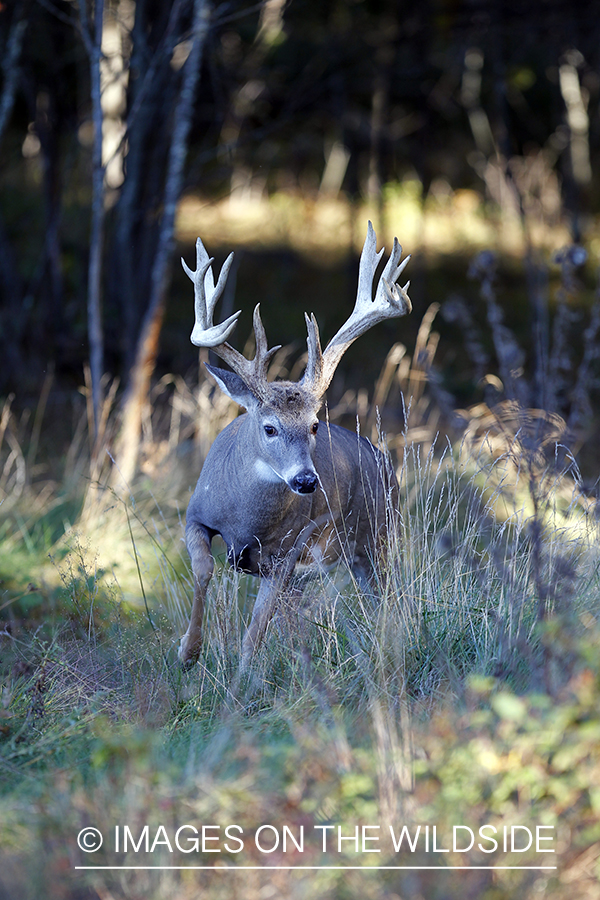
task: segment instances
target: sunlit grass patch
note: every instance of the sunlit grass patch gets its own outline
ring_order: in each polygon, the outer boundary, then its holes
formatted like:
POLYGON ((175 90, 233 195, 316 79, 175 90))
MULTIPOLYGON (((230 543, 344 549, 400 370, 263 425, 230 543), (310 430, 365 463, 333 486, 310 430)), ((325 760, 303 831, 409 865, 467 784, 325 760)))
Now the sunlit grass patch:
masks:
MULTIPOLYGON (((194 241, 198 234, 211 234, 214 243, 234 244, 253 248, 288 247, 311 258, 329 260, 346 254, 355 241, 355 251, 360 251, 358 233, 353 224, 357 217, 379 223, 377 229, 385 243, 393 240, 392 223, 402 223, 401 242, 415 252, 423 252, 430 256, 441 254, 472 253, 491 247, 509 256, 522 257, 526 246, 522 220, 516 211, 500 210, 496 204, 485 201, 483 195, 472 189, 452 190, 446 182, 437 179, 425 199, 421 182, 413 176, 400 181, 384 185, 381 203, 366 200, 352 201, 344 194, 333 197, 323 194, 309 195, 282 191, 242 199, 231 196, 218 201, 189 193, 179 203, 176 226, 178 238, 183 241, 194 241)), ((570 242, 567 224, 540 220, 534 215, 528 218, 529 237, 540 250, 553 251, 570 242)))

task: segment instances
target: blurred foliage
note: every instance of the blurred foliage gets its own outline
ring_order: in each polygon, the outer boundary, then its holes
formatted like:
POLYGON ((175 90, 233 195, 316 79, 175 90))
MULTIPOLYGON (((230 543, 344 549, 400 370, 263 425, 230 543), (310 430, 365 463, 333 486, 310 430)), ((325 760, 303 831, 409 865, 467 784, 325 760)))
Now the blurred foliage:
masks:
MULTIPOLYGON (((358 717, 338 707, 329 721, 306 697, 294 708, 277 707, 254 721, 232 711, 208 734, 191 719, 156 730, 138 719, 143 697, 131 723, 123 720, 108 698, 75 702, 71 713, 53 719, 51 704, 43 712, 35 691, 5 687, 0 723, 5 778, 0 803, 4 826, 0 837, 1 883, 8 896, 91 897, 103 890, 116 898, 138 896, 184 898, 200 888, 207 897, 258 897, 267 883, 291 897, 394 896, 509 898, 539 896, 592 898, 597 887, 600 839, 597 788, 600 775, 600 683, 595 632, 579 643, 580 666, 554 699, 544 694, 517 696, 490 678, 471 678, 462 712, 445 703, 426 719, 386 706, 382 720, 375 702, 358 717), (555 871, 509 870, 458 872, 384 870, 376 871, 212 872, 210 867, 223 865, 388 866, 556 866, 555 871), (105 834, 105 846, 92 858, 95 865, 204 865, 205 872, 76 872, 73 867, 93 862, 76 848, 76 834, 90 824, 105 834), (147 823, 151 845, 161 824, 174 852, 157 847, 153 853, 114 853, 114 825, 128 824, 136 841, 147 823), (264 824, 305 834, 305 851, 258 853, 253 837, 264 824), (493 825, 499 846, 493 854, 451 851, 454 825, 468 826, 478 838, 479 827, 493 825), (221 854, 177 851, 173 834, 180 825, 211 828, 221 854), (502 851, 503 827, 520 826, 519 840, 542 825, 552 854, 502 851), (359 852, 352 841, 337 849, 337 825, 346 837, 366 825, 381 854, 359 852), (394 852, 388 833, 391 825, 397 838, 405 824, 412 839, 421 825, 421 837, 414 852, 394 852), (235 823, 243 829, 244 851, 225 853, 223 829, 235 823), (425 850, 424 826, 437 827, 437 852, 425 850), (322 853, 323 825, 333 825, 322 853)), ((273 830, 263 835, 263 846, 272 846, 273 830)), ((185 851, 193 834, 187 829, 181 839, 185 851)))

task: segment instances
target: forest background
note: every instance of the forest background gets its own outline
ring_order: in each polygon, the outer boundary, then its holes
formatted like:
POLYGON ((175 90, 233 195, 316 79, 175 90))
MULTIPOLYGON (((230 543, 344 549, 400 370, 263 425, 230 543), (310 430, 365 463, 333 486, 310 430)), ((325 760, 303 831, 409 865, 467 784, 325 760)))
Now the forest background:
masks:
MULTIPOLYGON (((598 779, 600 670, 593 650, 598 638, 598 335, 600 328, 600 3, 589 0, 391 2, 387 0, 212 2, 208 0, 5 0, 0 5, 0 656, 4 822, 0 844, 5 896, 191 896, 199 881, 99 880, 72 872, 81 855, 73 842, 80 824, 134 813, 139 822, 168 806, 181 822, 202 781, 217 792, 198 817, 240 808, 250 824, 290 813, 309 818, 418 815, 449 822, 459 794, 472 821, 545 821, 560 829, 560 873, 518 876, 521 897, 552 889, 557 896, 593 896, 600 848, 598 779), (175 646, 184 626, 191 583, 181 544, 183 511, 208 446, 237 410, 214 390, 189 339, 193 320, 192 291, 177 258, 192 262, 198 234, 219 265, 232 249, 237 255, 220 316, 242 309, 235 342, 243 347, 258 300, 270 342, 283 344, 272 373, 301 372, 305 311, 316 313, 325 340, 350 313, 356 288, 357 261, 369 218, 387 249, 396 234, 409 254, 413 315, 363 337, 343 360, 327 398, 331 418, 386 442, 400 476, 406 516, 397 572, 390 573, 376 622, 353 585, 327 583, 314 593, 331 611, 309 613, 310 636, 289 613, 242 698, 231 693, 241 625, 255 588, 224 568, 215 594, 210 647, 192 676, 176 669, 175 646), (315 748, 305 729, 310 720, 319 734, 315 748), (279 774, 270 786, 265 765, 279 774)), ((443 883, 434 875, 320 882, 323 896, 512 896, 514 872, 443 883)), ((233 881, 241 896, 265 896, 270 880, 233 881)), ((277 889, 303 897, 309 882, 290 878, 277 889)), ((201 886, 217 895, 225 889, 207 875, 201 886)))

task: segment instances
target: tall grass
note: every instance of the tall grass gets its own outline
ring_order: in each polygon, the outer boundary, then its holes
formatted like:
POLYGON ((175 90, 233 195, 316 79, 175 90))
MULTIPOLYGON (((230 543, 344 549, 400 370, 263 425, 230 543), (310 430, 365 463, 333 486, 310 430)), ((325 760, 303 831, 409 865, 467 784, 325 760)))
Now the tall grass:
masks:
MULTIPOLYGON (((477 262, 499 364, 494 367, 472 320, 463 333, 497 396, 457 414, 435 366, 434 306, 425 317, 413 355, 399 344, 390 351, 374 391, 380 415, 370 411, 363 395, 346 394, 328 415, 345 423, 366 411, 361 428, 383 446, 400 484, 400 504, 388 510, 387 560, 378 567, 376 591, 361 589, 344 566, 299 577, 281 603, 248 675, 238 677, 241 639, 256 593, 256 580, 232 571, 216 541, 217 567, 209 589, 205 639, 198 666, 186 674, 176 663, 176 647, 187 623, 192 580, 181 540, 184 497, 215 434, 236 412, 206 381, 193 389, 176 377, 158 383, 145 421, 141 476, 134 485, 120 485, 105 446, 86 447, 79 432, 69 456, 71 468, 87 459, 86 496, 34 475, 44 410, 29 424, 16 419, 7 402, 1 417, 3 570, 10 574, 0 595, 3 630, 0 634, 0 896, 85 898, 225 896, 250 900, 272 896, 371 897, 573 897, 575 882, 584 896, 594 897, 591 867, 600 834, 597 827, 600 670, 596 648, 600 611, 599 538, 596 500, 581 478, 570 443, 564 367, 557 366, 562 346, 539 354, 547 373, 562 372, 551 410, 533 404, 541 381, 522 361, 500 318, 491 260, 477 262), (430 823, 449 828, 458 821, 471 825, 549 824, 558 828, 560 874, 521 872, 295 872, 75 872, 91 858, 79 852, 74 837, 89 824, 110 835, 116 825, 223 825, 238 822, 250 836, 264 823, 296 829, 321 824, 374 825, 430 823)), ((301 856, 244 851, 243 864, 456 864, 473 861, 460 853, 395 855, 388 845, 379 856, 319 851, 314 844, 301 856)), ((591 395, 597 310, 594 306, 574 386, 571 434, 591 395)), ((141 862, 214 865, 215 855, 160 852, 141 862)), ((93 862, 140 864, 139 855, 118 856, 106 845, 93 862)), ((114 411, 107 405, 103 416, 108 441, 114 411)), ((242 858, 223 852, 217 859, 235 866, 242 858)))

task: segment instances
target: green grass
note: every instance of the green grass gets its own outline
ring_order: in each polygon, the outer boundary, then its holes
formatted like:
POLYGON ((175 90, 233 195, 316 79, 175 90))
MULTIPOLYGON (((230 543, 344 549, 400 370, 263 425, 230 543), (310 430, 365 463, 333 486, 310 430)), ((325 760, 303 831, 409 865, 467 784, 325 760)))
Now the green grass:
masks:
MULTIPOLYGON (((492 455, 463 447, 423 453, 411 446, 402 459, 399 527, 390 534, 390 563, 380 575, 379 602, 361 594, 343 569, 308 582, 301 603, 283 602, 248 676, 237 678, 241 636, 256 590, 255 581, 219 563, 211 588, 205 643, 198 667, 185 674, 176 663, 177 640, 185 629, 190 590, 177 513, 140 491, 133 506, 109 494, 59 540, 56 525, 61 505, 49 495, 27 519, 9 509, 0 526, 3 530, 0 660, 0 882, 5 896, 67 898, 313 897, 340 898, 593 896, 600 836, 600 665, 597 649, 600 602, 598 523, 572 476, 523 457, 519 470, 510 454, 492 455), (388 827, 436 825, 445 848, 454 824, 555 827, 558 872, 389 870, 84 872, 73 867, 84 864, 255 865, 457 865, 489 863, 489 856, 476 852, 393 852, 388 827), (117 854, 111 846, 115 826, 127 824, 136 836, 164 825, 170 841, 180 825, 242 826, 244 852, 183 853, 160 843, 152 854, 117 854), (349 841, 322 854, 315 825, 342 825, 347 836, 358 826, 380 826, 382 853, 354 853, 349 841), (260 853, 254 845, 254 832, 264 824, 308 835, 304 853, 260 853), (93 857, 77 849, 76 834, 90 824, 104 832, 107 844, 93 857), (36 573, 37 591, 26 592, 26 570, 36 573)), ((494 855, 495 864, 539 864, 540 854, 494 855)))

